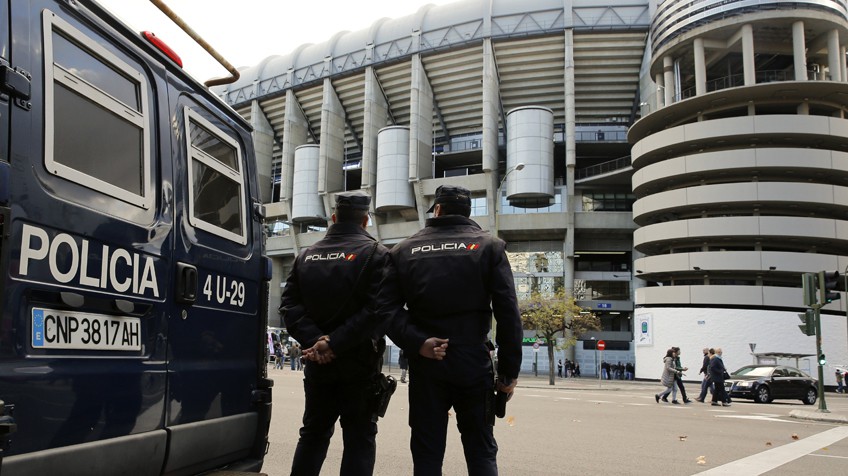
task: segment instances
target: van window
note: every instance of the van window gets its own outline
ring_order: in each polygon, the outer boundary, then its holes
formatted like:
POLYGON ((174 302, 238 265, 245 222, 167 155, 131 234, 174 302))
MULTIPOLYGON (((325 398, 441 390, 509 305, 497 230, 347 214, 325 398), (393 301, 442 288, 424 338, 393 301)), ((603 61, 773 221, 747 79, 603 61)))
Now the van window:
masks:
POLYGON ((193 226, 241 244, 246 244, 244 181, 241 163, 241 152, 236 141, 194 111, 186 108, 187 148, 191 162, 188 168, 189 176, 189 197, 190 221, 193 226))
POLYGON ((45 167, 51 173, 89 188, 143 208, 152 206, 150 150, 150 112, 146 110, 149 84, 140 71, 123 61, 74 27, 51 12, 44 10, 45 90, 45 167))
POLYGON ((45 112, 45 147, 44 162, 48 172, 94 190, 143 208, 148 208, 152 205, 150 150, 150 112, 146 110, 148 85, 147 80, 141 72, 116 56, 50 11, 44 10, 45 112))

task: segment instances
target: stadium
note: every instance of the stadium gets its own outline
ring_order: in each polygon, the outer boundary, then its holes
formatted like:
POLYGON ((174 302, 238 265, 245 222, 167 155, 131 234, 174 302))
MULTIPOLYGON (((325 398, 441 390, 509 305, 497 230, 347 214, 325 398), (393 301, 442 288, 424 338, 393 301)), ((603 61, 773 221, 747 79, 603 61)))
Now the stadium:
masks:
MULTIPOLYGON (((338 33, 324 43, 305 45, 242 70, 240 81, 214 90, 252 124, 265 204, 268 253, 275 263, 270 309, 279 305, 279 290, 298 252, 324 236, 336 192, 361 189, 374 197, 370 233, 389 247, 421 229, 438 185, 459 184, 473 191, 472 219, 507 241, 519 298, 563 287, 600 318, 603 329, 578 336, 577 345, 558 355, 579 362, 584 375, 593 375, 600 360, 635 364, 637 378, 658 379, 666 349, 678 345, 693 368, 703 347, 721 346, 728 368, 776 358, 815 374, 816 337, 798 331, 799 315, 805 311, 800 275, 822 271, 848 271, 848 82, 848 5, 845 0, 553 1, 464 0, 441 6, 427 5, 407 17, 376 20, 368 30, 338 33), (607 343, 601 356, 595 349, 597 339, 607 343)), ((848 363, 848 330, 845 295, 821 308, 822 350, 833 364, 848 363)), ((534 332, 527 330, 524 371, 547 371, 548 361, 533 353, 534 332)), ((280 326, 280 317, 272 310, 268 325, 280 326)), ((833 372, 825 371, 825 384, 834 385, 833 372)))

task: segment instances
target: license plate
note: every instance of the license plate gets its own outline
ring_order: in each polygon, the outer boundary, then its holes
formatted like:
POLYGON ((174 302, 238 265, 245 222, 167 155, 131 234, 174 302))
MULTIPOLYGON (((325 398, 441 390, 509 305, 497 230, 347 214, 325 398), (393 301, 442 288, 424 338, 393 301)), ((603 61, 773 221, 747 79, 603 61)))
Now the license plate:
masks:
POLYGON ((47 349, 107 350, 128 351, 141 351, 141 324, 139 318, 46 309, 32 308, 32 348, 47 349))

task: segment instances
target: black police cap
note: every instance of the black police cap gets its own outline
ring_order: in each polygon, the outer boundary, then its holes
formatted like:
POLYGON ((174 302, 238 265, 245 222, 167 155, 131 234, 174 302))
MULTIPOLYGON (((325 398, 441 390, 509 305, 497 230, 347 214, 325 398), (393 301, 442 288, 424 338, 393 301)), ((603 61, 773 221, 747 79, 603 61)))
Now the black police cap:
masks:
POLYGON ((461 186, 443 185, 437 188, 435 194, 435 200, 434 205, 427 210, 427 213, 433 213, 436 204, 452 203, 466 206, 470 208, 471 204, 471 194, 469 190, 461 186))
POLYGON ((341 209, 343 208, 357 210, 368 210, 371 202, 371 197, 363 192, 355 191, 349 192, 341 192, 336 195, 336 208, 341 209))

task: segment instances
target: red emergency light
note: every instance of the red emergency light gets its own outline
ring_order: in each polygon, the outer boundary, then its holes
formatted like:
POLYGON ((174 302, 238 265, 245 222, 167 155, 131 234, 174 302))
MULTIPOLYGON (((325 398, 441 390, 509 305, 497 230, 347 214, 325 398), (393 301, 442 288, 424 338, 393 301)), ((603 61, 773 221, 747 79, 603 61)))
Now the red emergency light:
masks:
POLYGON ((143 31, 142 34, 148 41, 180 67, 182 68, 183 64, 181 59, 166 43, 156 36, 153 32, 147 31, 143 31))

